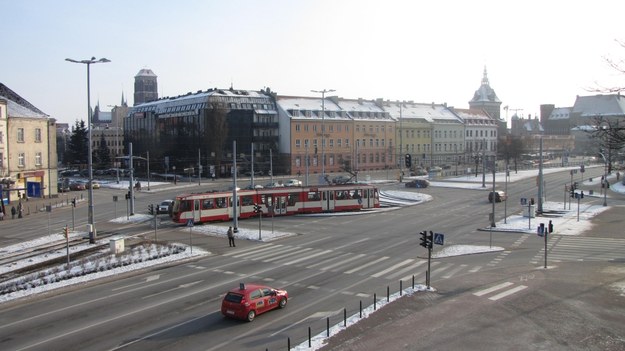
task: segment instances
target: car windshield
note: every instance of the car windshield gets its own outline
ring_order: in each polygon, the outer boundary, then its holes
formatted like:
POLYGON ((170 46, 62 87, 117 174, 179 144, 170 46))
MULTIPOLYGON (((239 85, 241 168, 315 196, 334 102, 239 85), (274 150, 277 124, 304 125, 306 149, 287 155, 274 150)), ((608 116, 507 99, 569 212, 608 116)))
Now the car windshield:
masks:
POLYGON ((227 301, 235 303, 239 303, 242 301, 243 297, 243 295, 235 293, 229 292, 225 297, 224 299, 227 301))

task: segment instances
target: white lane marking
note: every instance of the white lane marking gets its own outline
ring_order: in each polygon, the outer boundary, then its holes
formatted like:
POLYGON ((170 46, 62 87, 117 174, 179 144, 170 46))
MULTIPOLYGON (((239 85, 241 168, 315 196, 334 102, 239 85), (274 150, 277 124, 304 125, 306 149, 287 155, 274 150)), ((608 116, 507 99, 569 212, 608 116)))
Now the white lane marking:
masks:
POLYGON ((343 273, 349 274, 353 273, 357 271, 380 262, 389 258, 390 257, 385 256, 384 257, 380 257, 379 259, 372 261, 345 272, 343 273))
POLYGON ((407 259, 394 265, 388 268, 377 273, 372 275, 372 277, 379 277, 391 271, 395 270, 395 269, 406 265, 414 261, 413 259, 407 259))
POLYGON ((528 287, 524 285, 520 285, 516 287, 506 291, 500 293, 496 295, 489 298, 490 300, 495 301, 515 293, 524 289, 528 287))
POLYGON ((511 285, 513 285, 513 283, 509 282, 505 282, 495 286, 473 293, 473 295, 478 296, 482 296, 489 293, 505 288, 511 285))

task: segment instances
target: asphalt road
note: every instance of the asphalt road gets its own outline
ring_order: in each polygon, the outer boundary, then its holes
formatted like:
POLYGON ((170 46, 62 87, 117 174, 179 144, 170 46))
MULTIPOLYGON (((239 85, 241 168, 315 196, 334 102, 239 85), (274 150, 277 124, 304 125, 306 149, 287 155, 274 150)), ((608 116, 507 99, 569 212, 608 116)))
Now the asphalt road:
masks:
MULTIPOLYGON (((393 292, 398 291, 400 279, 407 285, 413 274, 421 284, 425 277, 424 250, 418 246, 417 234, 421 229, 446 233, 446 244, 488 244, 491 234, 476 229, 487 226, 491 205, 487 202, 488 186, 485 191, 444 188, 419 189, 434 196, 432 202, 388 212, 344 217, 287 217, 274 219, 275 230, 296 232, 300 235, 268 243, 239 241, 236 248, 229 248, 225 239, 202 236, 195 237, 192 242, 211 252, 209 257, 93 282, 0 306, 0 349, 9 350, 284 350, 290 337, 292 347, 307 339, 309 326, 315 335, 325 329, 327 317, 333 325, 341 321, 344 308, 350 316, 358 311, 359 301, 366 307, 386 295, 387 287, 393 292), (291 298, 286 309, 265 314, 250 323, 224 319, 218 311, 224 292, 241 281, 254 281, 288 289, 291 298)), ((607 287, 610 277, 602 274, 613 263, 597 262, 588 265, 564 261, 552 270, 539 270, 531 263, 542 248, 542 242, 529 234, 496 234, 492 244, 506 248, 504 252, 448 258, 433 261, 432 284, 438 290, 403 299, 370 318, 372 326, 367 327, 368 320, 331 340, 330 349, 379 350, 386 344, 386 349, 563 349, 566 345, 583 350, 582 345, 617 343, 623 338, 623 303, 607 287), (588 321, 593 322, 583 337, 571 338, 588 321), (592 311, 595 305, 604 306, 600 315, 592 311), (375 337, 396 341, 376 344, 375 337)), ((107 217, 113 217, 112 190, 96 190, 97 220, 102 231, 118 230, 117 226, 106 222, 107 217)), ((519 198, 535 192, 533 179, 508 185, 510 211, 518 212, 519 198)), ((559 202, 569 174, 546 175, 548 196, 559 202)), ((137 194, 137 210, 179 193, 178 190, 137 194)), ((159 240, 186 240, 188 232, 179 226, 167 225, 159 230, 159 240)), ((3 242, 34 233, 35 229, 7 234, 3 225, 3 242)), ((59 224, 71 216, 67 208, 52 212, 59 224)), ((127 232, 148 232, 150 227, 144 224, 127 227, 127 232)), ((46 214, 30 217, 31 222, 47 223, 46 214)), ((257 221, 240 221, 238 225, 255 228, 257 221)), ((503 217, 502 204, 497 204, 496 217, 503 217)), ((404 190, 399 184, 389 187, 404 190)))

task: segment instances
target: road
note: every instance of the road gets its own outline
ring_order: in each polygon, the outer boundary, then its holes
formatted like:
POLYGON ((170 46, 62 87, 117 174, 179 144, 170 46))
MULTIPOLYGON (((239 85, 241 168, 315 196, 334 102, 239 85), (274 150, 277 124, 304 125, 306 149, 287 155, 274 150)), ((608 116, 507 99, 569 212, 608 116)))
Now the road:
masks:
MULTIPOLYGON (((4 350, 278 350, 284 350, 290 337, 292 347, 307 339, 309 326, 315 335, 325 329, 327 317, 333 325, 341 321, 344 308, 349 316, 357 312, 361 301, 365 307, 386 295, 387 287, 393 292, 398 291, 400 279, 407 287, 413 275, 422 283, 425 278, 424 250, 418 246, 417 234, 421 229, 446 233, 446 244, 489 244, 491 234, 477 229, 488 225, 488 214, 493 210, 487 199, 487 191, 440 188, 418 189, 433 196, 433 201, 416 206, 362 216, 312 217, 287 217, 274 219, 275 230, 295 232, 299 235, 268 243, 238 241, 237 248, 229 248, 225 239, 201 236, 193 239, 193 243, 211 252, 209 256, 196 260, 94 282, 26 300, 0 306, 0 347, 4 350), (224 319, 219 312, 220 301, 225 291, 237 285, 241 281, 254 281, 288 289, 291 298, 286 309, 259 316, 253 323, 224 319)), ((513 321, 505 331, 512 333, 515 327, 531 325, 527 309, 535 293, 547 296, 539 303, 549 305, 564 291, 575 292, 564 285, 544 289, 557 274, 549 272, 529 274, 527 269, 536 270, 531 263, 542 249, 542 241, 528 234, 495 233, 493 244, 507 249, 502 252, 434 260, 432 267, 432 283, 440 292, 417 294, 413 299, 431 301, 423 305, 416 320, 441 318, 415 334, 425 336, 426 331, 445 331, 452 326, 457 340, 441 337, 438 341, 446 341, 438 349, 462 348, 462 336, 477 346, 478 340, 497 336, 492 324, 513 321), (479 314, 486 304, 498 306, 486 315, 479 314), (496 299, 491 298, 511 288, 518 290, 496 299), (435 305, 436 300, 444 300, 446 305, 435 305), (463 296, 462 304, 452 298, 463 296), (492 317, 490 324, 479 327, 492 317)), ((103 231, 115 231, 116 226, 105 221, 113 216, 112 190, 99 189, 96 193, 96 220, 103 231)), ((519 212, 519 197, 531 197, 535 186, 533 179, 508 184, 508 211, 519 212)), ((561 201, 569 174, 546 175, 548 200, 561 201)), ((179 189, 157 193, 139 193, 136 208, 141 211, 150 204, 172 196, 179 189)), ((171 225, 164 225, 159 231, 159 240, 187 240, 187 230, 171 225)), ((68 208, 53 212, 50 216, 60 223, 68 220, 68 208)), ((129 232, 149 231, 145 224, 123 229, 129 232)), ((41 225, 47 221, 46 215, 39 215, 31 221, 41 225)), ((503 204, 496 204, 496 218, 503 218, 503 204)), ((400 320, 410 311, 399 309, 393 319, 400 320)), ((82 218, 86 217, 86 206, 81 204, 77 210, 82 218)), ((562 308, 552 304, 552 321, 562 308)), ((256 221, 240 221, 238 225, 255 227, 256 221)), ((549 330, 561 326, 544 323, 541 328, 549 330)), ((404 190, 398 184, 389 187, 404 190)), ((581 313, 576 318, 589 316, 581 313)))

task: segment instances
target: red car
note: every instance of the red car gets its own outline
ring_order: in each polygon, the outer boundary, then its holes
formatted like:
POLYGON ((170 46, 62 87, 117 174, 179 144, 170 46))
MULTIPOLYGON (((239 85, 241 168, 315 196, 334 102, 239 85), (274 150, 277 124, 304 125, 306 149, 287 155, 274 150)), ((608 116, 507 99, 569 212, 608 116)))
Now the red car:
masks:
POLYGON ((241 283, 239 288, 231 289, 225 296, 222 302, 221 312, 224 316, 233 318, 246 320, 250 322, 258 315, 276 308, 284 308, 288 300, 288 294, 286 290, 276 289, 266 286, 254 284, 245 284, 241 283))

